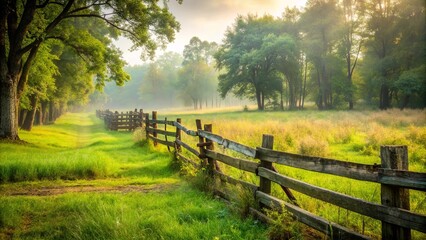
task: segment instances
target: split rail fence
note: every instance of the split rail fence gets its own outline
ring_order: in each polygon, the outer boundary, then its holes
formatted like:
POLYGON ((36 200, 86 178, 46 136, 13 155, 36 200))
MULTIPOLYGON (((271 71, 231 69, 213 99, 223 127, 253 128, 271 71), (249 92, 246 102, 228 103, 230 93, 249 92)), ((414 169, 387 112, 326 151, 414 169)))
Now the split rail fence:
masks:
MULTIPOLYGON (((381 221, 382 225, 382 239, 411 239, 411 229, 426 233, 426 216, 410 211, 409 189, 413 189, 426 192, 426 173, 408 171, 408 155, 406 146, 382 146, 380 150, 381 163, 372 165, 355 163, 319 157, 308 156, 272 150, 274 137, 270 135, 263 135, 261 147, 253 148, 212 133, 212 124, 201 125, 201 120, 196 120, 196 130, 191 130, 181 124, 180 117, 175 121, 161 120, 157 119, 157 112, 153 111, 151 119, 140 111, 143 115, 147 139, 153 141, 154 145, 161 144, 173 149, 177 159, 191 164, 197 167, 205 167, 209 175, 229 184, 238 185, 251 190, 261 209, 249 209, 252 214, 265 221, 271 220, 262 212, 262 208, 279 209, 283 208, 299 221, 335 239, 368 239, 368 237, 302 209, 298 204, 291 190, 298 192, 334 205, 381 221), (273 165, 282 165, 315 172, 325 173, 342 177, 381 184, 381 204, 371 202, 310 184, 279 173, 273 165), (258 185, 226 175, 220 170, 219 162, 246 172, 254 174, 259 178, 258 185), (271 183, 277 183, 289 198, 289 203, 271 195, 271 183), (215 151, 214 143, 236 152, 245 157, 238 158, 215 151), (196 146, 191 146, 182 140, 182 134, 193 137, 198 138, 196 146), (197 161, 191 160, 189 154, 196 156, 197 161)), ((223 192, 217 190, 218 195, 226 197, 223 192)))
POLYGON ((136 108, 134 111, 123 112, 119 113, 118 111, 113 112, 109 110, 96 110, 96 114, 98 118, 104 119, 105 127, 109 130, 116 131, 123 130, 132 131, 139 127, 142 127, 144 119, 144 114, 141 108, 139 112, 136 108))

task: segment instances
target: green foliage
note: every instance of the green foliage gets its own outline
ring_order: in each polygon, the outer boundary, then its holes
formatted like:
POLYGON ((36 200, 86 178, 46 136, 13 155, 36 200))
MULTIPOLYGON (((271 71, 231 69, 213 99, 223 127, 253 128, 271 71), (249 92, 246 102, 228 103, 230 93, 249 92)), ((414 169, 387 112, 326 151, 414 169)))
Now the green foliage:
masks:
POLYGON ((58 67, 55 62, 59 58, 56 54, 51 51, 51 44, 46 44, 41 46, 34 63, 32 68, 30 70, 28 84, 23 93, 20 104, 20 108, 30 110, 35 106, 31 106, 30 101, 28 98, 33 95, 37 96, 41 100, 47 100, 51 98, 53 94, 56 89, 55 82, 55 77, 59 74, 58 67))
MULTIPOLYGON (((219 79, 219 92, 223 98, 231 91, 236 95, 241 97, 246 96, 252 99, 256 99, 259 110, 263 110, 265 106, 265 99, 272 98, 276 89, 281 89, 281 80, 274 70, 275 65, 279 65, 279 58, 284 59, 288 59, 289 62, 293 61, 294 41, 288 36, 279 36, 281 33, 282 22, 270 16, 266 15, 260 18, 251 14, 245 17, 239 16, 236 20, 234 26, 226 32, 224 43, 215 55, 218 69, 224 69, 224 73, 220 74, 219 79)), ((280 63, 284 65, 285 61, 280 63)))

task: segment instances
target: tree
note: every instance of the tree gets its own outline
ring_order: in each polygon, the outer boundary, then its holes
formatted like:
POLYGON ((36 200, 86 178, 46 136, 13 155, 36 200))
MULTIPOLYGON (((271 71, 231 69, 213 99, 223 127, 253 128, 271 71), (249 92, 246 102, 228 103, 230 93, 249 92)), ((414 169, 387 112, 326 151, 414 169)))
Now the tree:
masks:
POLYGON ((251 14, 246 17, 239 16, 232 28, 227 29, 224 41, 215 55, 218 69, 223 69, 224 73, 220 74, 219 79, 219 92, 223 98, 231 91, 236 95, 241 97, 246 96, 256 100, 258 106, 258 110, 264 110, 265 106, 265 99, 273 98, 276 90, 281 88, 281 80, 274 70, 274 62, 276 59, 276 54, 271 54, 271 46, 267 41, 274 38, 279 35, 282 30, 280 24, 277 24, 278 21, 271 16, 266 15, 260 18, 251 14))
POLYGON ((422 107, 426 106, 426 66, 425 62, 426 58, 426 20, 425 15, 426 5, 424 1, 420 0, 413 0, 411 1, 401 1, 398 6, 399 14, 399 19, 396 26, 399 32, 396 44, 398 44, 393 53, 399 66, 399 75, 395 82, 392 86, 398 94, 397 98, 399 107, 402 109, 406 107, 422 107))
POLYGON ((41 113, 41 102, 46 101, 51 98, 56 88, 55 83, 55 76, 59 74, 57 66, 54 61, 58 60, 59 57, 55 54, 51 52, 50 46, 46 44, 41 46, 34 63, 29 73, 29 78, 27 86, 24 90, 23 94, 21 98, 20 107, 22 110, 20 115, 21 119, 21 128, 28 131, 32 129, 37 110, 41 113))
POLYGON ((185 100, 189 98, 192 102, 194 109, 202 108, 202 101, 212 97, 216 91, 216 74, 213 65, 213 55, 217 49, 217 44, 213 42, 202 41, 197 37, 192 37, 189 44, 185 45, 183 56, 182 68, 179 72, 179 87, 181 94, 181 98, 185 100))
POLYGON ((356 68, 361 51, 362 45, 364 40, 361 32, 364 28, 365 19, 364 18, 365 13, 364 11, 365 7, 363 1, 346 0, 342 0, 340 4, 343 12, 343 36, 340 47, 344 57, 346 61, 346 78, 347 82, 344 84, 346 101, 348 102, 348 107, 351 111, 354 106, 354 95, 355 89, 353 82, 353 76, 355 68, 356 68))
POLYGON ((308 59, 313 64, 315 73, 315 80, 317 83, 317 92, 316 103, 319 109, 329 109, 333 107, 333 86, 332 81, 334 73, 333 74, 333 69, 338 69, 330 63, 335 62, 336 54, 335 55, 337 43, 341 37, 340 33, 342 20, 341 17, 341 13, 337 7, 337 2, 334 0, 312 0, 307 3, 306 11, 302 15, 300 21, 300 25, 304 35, 303 42, 304 47, 303 47, 308 59))
POLYGON ((379 108, 384 110, 392 106, 391 105, 393 95, 393 91, 391 86, 397 78, 397 63, 391 53, 393 52, 396 46, 394 43, 397 37, 397 30, 396 26, 397 22, 397 5, 395 0, 373 0, 367 4, 367 13, 369 17, 367 28, 370 33, 369 39, 366 44, 368 49, 366 53, 367 61, 374 62, 374 65, 370 66, 372 71, 372 72, 368 78, 375 82, 377 82, 379 86, 379 108))
MULTIPOLYGON (((17 130, 18 122, 18 108, 20 99, 27 82, 30 69, 40 47, 44 43, 52 39, 59 39, 69 45, 73 45, 73 40, 78 40, 77 36, 71 34, 62 26, 69 21, 80 18, 96 18, 102 20, 132 40, 135 48, 143 48, 148 56, 152 56, 157 46, 173 40, 175 31, 179 29, 179 25, 166 7, 160 7, 157 1, 147 0, 143 1, 121 0, 110 1, 88 0, 79 1, 71 0, 62 1, 38 0, 14 1, 0 0, 0 58, 0 138, 19 139, 17 130)), ((122 81, 121 76, 112 74, 111 77, 118 77, 114 80, 122 81)), ((110 37, 114 36, 112 31, 110 37)), ((114 68, 108 70, 114 71, 114 68)))

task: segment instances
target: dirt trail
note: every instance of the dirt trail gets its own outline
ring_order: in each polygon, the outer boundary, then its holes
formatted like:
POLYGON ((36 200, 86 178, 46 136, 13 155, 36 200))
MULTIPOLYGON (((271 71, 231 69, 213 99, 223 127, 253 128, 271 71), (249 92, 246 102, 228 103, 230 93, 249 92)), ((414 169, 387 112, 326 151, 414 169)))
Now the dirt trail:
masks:
POLYGON ((88 185, 66 186, 54 186, 14 190, 8 190, 4 191, 1 195, 6 196, 43 196, 58 195, 68 193, 76 193, 99 192, 121 193, 138 192, 144 193, 151 192, 157 192, 168 191, 179 187, 179 184, 164 184, 142 185, 134 185, 112 186, 98 186, 88 185))

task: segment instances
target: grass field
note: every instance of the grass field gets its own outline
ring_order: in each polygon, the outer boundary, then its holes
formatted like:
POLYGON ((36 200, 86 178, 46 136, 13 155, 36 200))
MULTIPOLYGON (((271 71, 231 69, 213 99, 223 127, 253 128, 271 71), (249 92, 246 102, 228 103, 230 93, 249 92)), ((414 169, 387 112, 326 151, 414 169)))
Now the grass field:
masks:
MULTIPOLYGON (((0 141, 0 239, 251 239, 266 239, 271 230, 253 220, 241 220, 232 209, 194 188, 171 167, 172 158, 165 148, 154 148, 147 144, 141 145, 133 140, 134 136, 126 132, 105 132, 103 123, 92 114, 66 114, 53 125, 37 127, 31 132, 20 132, 20 137, 28 143, 15 144, 0 141)), ((167 117, 169 121, 181 117, 184 125, 195 130, 195 119, 201 119, 203 123, 212 123, 214 133, 253 147, 261 145, 262 133, 275 135, 274 149, 278 150, 326 157, 369 164, 380 163, 379 146, 387 144, 408 144, 409 154, 409 169, 413 171, 426 172, 426 112, 413 110, 390 110, 381 112, 367 111, 320 111, 270 112, 246 112, 240 111, 193 113, 175 113, 159 112, 159 118, 167 117)), ((380 185, 358 181, 279 166, 280 173, 323 187, 374 202, 380 202, 380 185)), ((299 204, 305 209, 338 223, 375 238, 380 237, 380 222, 294 192, 299 204)), ((426 196, 423 192, 411 191, 411 210, 426 215, 426 196)), ((228 174, 256 183, 256 177, 234 170, 223 168, 228 174)), ((300 238, 300 228, 293 223, 283 225, 283 229, 293 231, 296 238, 300 238)), ((278 186, 273 185, 273 195, 288 200, 278 186)), ((184 141, 195 145, 197 138, 184 137, 184 141)), ((425 234, 414 232, 414 239, 425 239, 425 234)), ((231 151, 218 147, 215 149, 233 155, 231 151)))
MULTIPOLYGON (((308 155, 321 156, 341 160, 369 164, 380 163, 380 145, 407 145, 409 153, 409 171, 426 172, 426 112, 421 110, 407 110, 401 111, 396 109, 385 111, 305 111, 283 112, 245 112, 239 111, 223 113, 207 113, 199 114, 187 113, 171 114, 163 113, 169 119, 181 118, 184 125, 191 129, 195 129, 195 119, 201 119, 204 124, 213 124, 213 132, 229 139, 234 140, 252 147, 261 146, 262 134, 270 134, 274 136, 274 149, 277 150, 308 155)), ((354 180, 279 166, 278 170, 283 174, 319 186, 380 204, 380 185, 378 184, 354 180)), ((311 198, 299 193, 293 192, 303 208, 338 223, 375 238, 380 237, 380 222, 311 198)), ((426 194, 422 192, 411 190, 411 210, 426 215, 426 194)), ((226 172, 235 177, 258 184, 256 176, 227 168, 222 165, 226 172)), ((273 194, 284 200, 288 199, 278 185, 273 185, 273 194)), ((414 232, 414 239, 422 239, 426 238, 425 234, 414 232)), ((219 151, 232 155, 232 151, 218 147, 219 151)), ((184 141, 192 141, 194 145, 197 138, 185 137, 184 141)))
POLYGON ((0 142, 0 239, 267 239, 267 229, 256 221, 249 219, 242 220, 222 202, 215 200, 196 189, 179 176, 179 172, 170 167, 172 157, 165 149, 159 148, 154 151, 150 145, 141 146, 133 141, 133 135, 126 132, 110 132, 104 130, 103 123, 92 114, 70 114, 61 117, 54 125, 35 127, 32 132, 20 131, 20 137, 27 143, 15 144, 8 142, 0 142))

